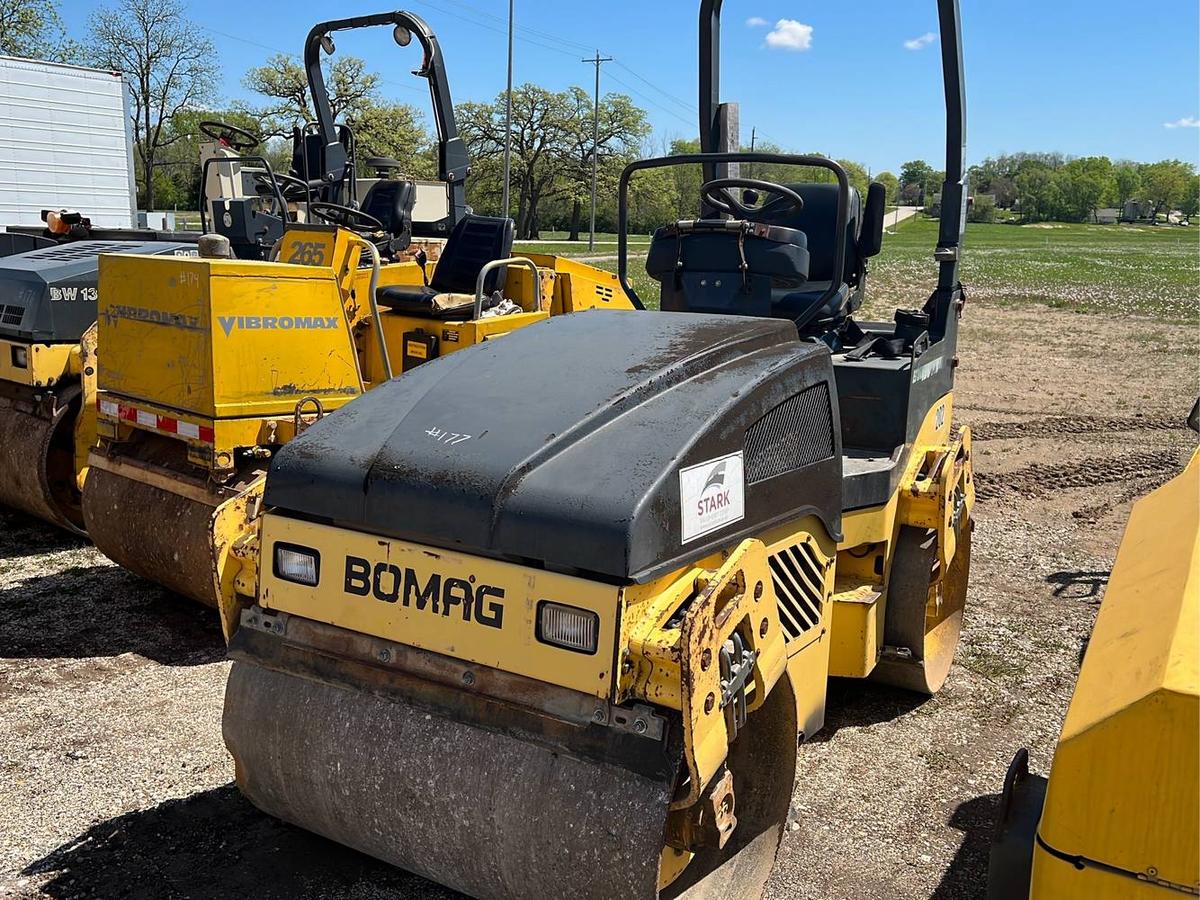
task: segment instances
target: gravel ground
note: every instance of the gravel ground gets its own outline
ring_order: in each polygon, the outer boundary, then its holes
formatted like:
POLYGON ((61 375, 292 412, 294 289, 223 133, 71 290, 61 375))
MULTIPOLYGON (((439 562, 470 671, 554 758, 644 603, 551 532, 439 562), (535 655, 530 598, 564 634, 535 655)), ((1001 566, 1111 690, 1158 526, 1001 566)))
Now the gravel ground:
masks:
MULTIPOLYGON (((832 683, 826 728, 801 750, 791 824, 768 893, 771 898, 982 898, 990 829, 1004 768, 1018 746, 1030 746, 1035 770, 1045 773, 1130 502, 1177 471, 1194 440, 1181 423, 1197 391, 1194 337, 1150 320, 1079 315, 1040 307, 1007 308, 976 303, 964 320, 957 418, 975 429, 980 493, 966 628, 955 668, 942 694, 930 701, 858 683, 832 683)), ((89 546, 20 516, 0 512, 0 897, 323 897, 352 899, 449 896, 439 888, 259 814, 238 795, 220 735, 222 694, 227 668, 216 617, 112 566, 89 546)))

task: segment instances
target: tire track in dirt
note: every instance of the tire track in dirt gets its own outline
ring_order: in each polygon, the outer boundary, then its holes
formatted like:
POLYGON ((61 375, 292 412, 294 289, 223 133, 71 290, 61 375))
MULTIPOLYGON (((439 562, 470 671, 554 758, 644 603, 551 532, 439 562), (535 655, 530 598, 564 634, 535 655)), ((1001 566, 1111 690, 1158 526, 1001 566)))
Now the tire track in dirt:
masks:
POLYGON ((1176 449, 1128 454, 1115 457, 1092 457, 1078 462, 1059 465, 1036 463, 1008 473, 991 473, 975 472, 976 497, 983 500, 989 500, 1013 494, 1028 496, 1045 496, 1055 492, 1165 476, 1163 480, 1178 472, 1180 465, 1180 454, 1176 449))
POLYGON ((1087 434, 1107 432, 1152 431, 1181 431, 1187 428, 1186 422, 1181 418, 1160 415, 1140 417, 1044 416, 1024 421, 1006 422, 983 422, 971 425, 972 436, 978 440, 998 440, 1029 436, 1038 437, 1048 437, 1061 434, 1087 434))

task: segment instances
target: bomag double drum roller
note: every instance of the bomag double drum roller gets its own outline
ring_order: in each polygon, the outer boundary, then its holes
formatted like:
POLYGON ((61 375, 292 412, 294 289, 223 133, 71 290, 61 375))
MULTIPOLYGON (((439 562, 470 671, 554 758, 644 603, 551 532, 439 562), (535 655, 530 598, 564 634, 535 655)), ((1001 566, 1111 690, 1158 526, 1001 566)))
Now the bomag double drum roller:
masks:
POLYGON ((956 339, 963 298, 957 264, 965 207, 958 9, 954 0, 939 1, 950 126, 935 288, 924 304, 881 324, 854 321, 882 235, 883 193, 874 185, 863 203, 839 165, 823 158, 728 152, 731 112, 716 103, 720 0, 701 7, 701 154, 646 160, 628 167, 619 185, 619 268, 624 292, 641 307, 625 271, 628 185, 644 169, 703 166, 701 217, 664 226, 652 238, 646 269, 660 284, 661 311, 588 311, 560 317, 417 368, 342 407, 281 449, 267 475, 257 557, 239 571, 237 604, 225 608, 232 659, 222 724, 241 790, 262 810, 476 897, 758 897, 770 873, 792 799, 798 743, 823 727, 828 677, 868 678, 932 694, 947 676, 961 626, 968 576, 974 495, 969 432, 951 424, 956 339), (733 165, 823 166, 834 182, 786 183, 741 179, 733 165))
POLYGON ((418 74, 429 82, 440 143, 439 162, 448 193, 448 236, 431 274, 418 262, 380 263, 380 253, 408 232, 413 197, 397 180, 376 182, 360 210, 323 200, 308 203, 309 211, 338 224, 287 224, 272 260, 104 258, 99 279, 106 303, 98 324, 104 355, 98 377, 99 438, 81 503, 89 534, 99 549, 121 566, 212 607, 235 603, 240 560, 253 558, 264 471, 271 456, 310 424, 398 373, 559 314, 600 306, 629 307, 614 274, 542 254, 512 259, 512 220, 472 215, 462 196, 469 161, 457 132, 441 50, 426 23, 410 13, 397 12, 319 24, 309 34, 305 50, 311 90, 329 143, 323 157, 345 167, 344 149, 332 119, 318 55, 336 31, 387 25, 403 46, 416 37, 424 53, 418 74))

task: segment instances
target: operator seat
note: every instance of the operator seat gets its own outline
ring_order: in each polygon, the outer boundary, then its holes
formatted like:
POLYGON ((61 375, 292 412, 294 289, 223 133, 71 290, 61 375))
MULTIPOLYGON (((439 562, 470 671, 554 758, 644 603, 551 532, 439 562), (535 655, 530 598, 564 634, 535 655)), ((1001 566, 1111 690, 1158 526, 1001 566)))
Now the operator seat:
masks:
POLYGON ((412 218, 416 195, 416 186, 412 181, 400 180, 380 180, 372 185, 363 200, 362 211, 380 221, 392 239, 391 244, 392 248, 398 250, 407 248, 411 242, 412 234, 412 218))
MULTIPOLYGON (((469 315, 473 307, 477 279, 482 268, 490 261, 511 257, 514 234, 514 222, 508 217, 490 217, 468 214, 458 221, 445 244, 430 281, 426 286, 393 285, 378 290, 378 303, 401 314, 441 319, 461 318, 465 314, 469 315)), ((486 275, 484 286, 485 297, 503 289, 505 269, 499 268, 486 275)))
POLYGON ((796 183, 786 185, 801 196, 805 202, 802 210, 779 200, 766 203, 753 219, 802 230, 807 236, 810 259, 809 281, 799 290, 775 289, 772 295, 772 316, 807 322, 805 330, 818 332, 837 325, 860 307, 864 298, 866 259, 879 252, 882 236, 885 193, 882 186, 873 184, 869 190, 865 212, 860 193, 853 186, 849 192, 845 257, 843 271, 835 274, 837 240, 838 185, 834 183, 796 183), (836 278, 837 290, 828 300, 820 301, 836 278))
POLYGON ((778 290, 793 291, 800 289, 809 277, 810 257, 805 233, 795 228, 735 219, 699 219, 681 221, 658 228, 652 238, 646 262, 646 272, 660 284, 660 309, 665 310, 770 317, 773 292, 778 290))

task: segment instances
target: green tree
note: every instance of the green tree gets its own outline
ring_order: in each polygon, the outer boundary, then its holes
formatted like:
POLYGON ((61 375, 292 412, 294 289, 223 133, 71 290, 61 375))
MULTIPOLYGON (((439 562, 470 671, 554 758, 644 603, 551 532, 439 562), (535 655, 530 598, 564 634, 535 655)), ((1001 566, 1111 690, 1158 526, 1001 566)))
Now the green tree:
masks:
POLYGON ((1117 188, 1111 161, 1106 157, 1086 157, 1069 161, 1057 172, 1065 213, 1064 218, 1081 222, 1089 219, 1095 222, 1097 209, 1116 198, 1117 188))
MULTIPOLYGON (((596 131, 598 196, 615 196, 618 186, 619 177, 625 165, 637 158, 640 143, 649 135, 650 127, 644 111, 634 105, 628 95, 610 94, 600 100, 596 131)), ((569 224, 569 240, 579 240, 585 207, 590 204, 593 145, 593 97, 576 86, 568 90, 573 106, 572 116, 574 125, 569 152, 576 165, 570 190, 571 212, 569 224)))
POLYGON ((1129 201, 1137 198, 1141 188, 1141 174, 1139 166, 1135 163, 1128 161, 1123 161, 1116 164, 1113 169, 1114 189, 1114 199, 1118 207, 1123 207, 1129 201))
POLYGON ((1022 166, 1015 179, 1022 219, 1026 222, 1032 222, 1051 217, 1060 200, 1060 192, 1053 170, 1041 163, 1030 163, 1022 166))
POLYGON ((1187 194, 1180 204, 1180 209, 1183 214, 1189 218, 1197 216, 1200 212, 1200 175, 1193 175, 1190 180, 1189 186, 1187 194))
POLYGON ((898 205, 900 184, 898 177, 889 171, 884 171, 875 176, 874 181, 883 185, 885 189, 886 200, 885 205, 890 206, 898 205))
POLYGON ((0 0, 0 55, 21 57, 60 62, 79 61, 80 48, 66 36, 56 0, 0 0))
POLYGON ((1142 198, 1152 205, 1155 220, 1160 212, 1168 212, 1186 199, 1195 170, 1191 164, 1178 160, 1165 160, 1147 165, 1142 170, 1142 198))
POLYGON ((899 179, 905 198, 911 200, 919 205, 924 205, 926 201, 926 195, 936 190, 935 172, 929 164, 922 160, 914 160, 905 163, 901 169, 899 179))
POLYGON ((138 156, 143 204, 146 209, 154 209, 157 201, 155 171, 161 152, 180 138, 169 128, 172 119, 183 110, 204 105, 215 95, 218 61, 215 48, 201 33, 199 26, 186 19, 180 0, 120 0, 117 6, 101 9, 94 13, 89 23, 91 51, 95 61, 106 68, 123 72, 130 91, 133 132, 138 156))
MULTIPOLYGON (((586 92, 576 88, 557 93, 527 82, 513 91, 511 176, 516 204, 516 232, 519 238, 536 238, 545 223, 554 220, 569 225, 576 237, 581 227, 584 202, 590 195, 592 132, 592 105, 586 92)), ((492 103, 463 103, 458 108, 458 124, 474 160, 469 196, 473 204, 495 209, 502 190, 502 161, 505 135, 505 105, 503 93, 492 103)), ((623 95, 609 95, 600 102, 600 175, 603 180, 600 195, 612 196, 623 164, 636 155, 636 148, 648 132, 644 113, 623 95)))

